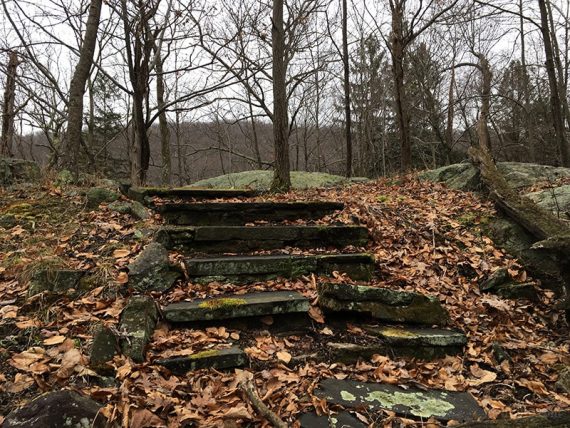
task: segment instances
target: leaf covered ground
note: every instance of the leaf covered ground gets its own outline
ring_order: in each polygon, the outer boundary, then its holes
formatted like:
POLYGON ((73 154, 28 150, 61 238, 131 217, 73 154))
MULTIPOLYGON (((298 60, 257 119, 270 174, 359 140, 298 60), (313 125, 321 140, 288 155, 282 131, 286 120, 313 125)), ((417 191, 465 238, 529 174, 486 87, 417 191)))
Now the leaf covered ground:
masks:
MULTIPOLYGON (((180 282, 168 293, 153 296, 161 303, 201 297, 258 290, 296 289, 312 299, 312 329, 308 332, 290 335, 271 334, 272 319, 263 320, 269 328, 253 332, 222 326, 174 330, 160 322, 143 365, 120 357, 115 358, 116 379, 100 377, 89 368, 89 350, 94 326, 100 322, 114 327, 131 291, 126 266, 151 238, 150 230, 161 221, 156 217, 144 222, 110 211, 105 205, 94 211, 87 210, 80 188, 26 187, 0 191, 0 256, 0 416, 41 393, 69 387, 106 404, 105 415, 125 427, 166 426, 232 427, 237 426, 270 426, 255 412, 237 384, 244 377, 252 377, 262 400, 292 427, 302 411, 325 413, 332 409, 312 394, 319 381, 329 377, 471 392, 491 418, 514 417, 569 408, 570 396, 555 390, 559 368, 570 363, 568 327, 561 311, 553 309, 555 297, 552 291, 539 291, 540 303, 507 300, 479 291, 478 283, 500 267, 507 267, 512 278, 521 281, 532 280, 516 261, 500 250, 480 230, 495 213, 492 206, 473 195, 411 178, 398 181, 382 180, 335 189, 301 191, 284 195, 258 197, 263 200, 336 200, 346 202, 346 209, 318 223, 361 223, 368 226, 372 239, 367 251, 375 254, 377 265, 375 285, 420 292, 438 297, 451 314, 450 327, 465 331, 469 341, 463 355, 427 362, 378 355, 348 366, 334 361, 316 363, 309 360, 292 366, 297 357, 311 353, 332 339, 366 343, 370 339, 356 323, 343 329, 327 321, 316 305, 316 278, 308 277, 293 281, 275 281, 245 286, 180 282), (158 358, 192 353, 237 343, 245 348, 253 363, 246 371, 224 372, 204 370, 177 377, 152 362, 158 358), (27 299, 27 284, 33 272, 46 266, 78 268, 96 273, 92 291, 77 299, 43 296, 27 299), (492 352, 494 342, 500 343, 511 357, 499 365, 492 352)), ((388 412, 371 414, 359 408, 357 416, 371 426, 413 426, 421 423, 403 420, 388 412)), ((302 252, 292 247, 283 251, 302 252)))

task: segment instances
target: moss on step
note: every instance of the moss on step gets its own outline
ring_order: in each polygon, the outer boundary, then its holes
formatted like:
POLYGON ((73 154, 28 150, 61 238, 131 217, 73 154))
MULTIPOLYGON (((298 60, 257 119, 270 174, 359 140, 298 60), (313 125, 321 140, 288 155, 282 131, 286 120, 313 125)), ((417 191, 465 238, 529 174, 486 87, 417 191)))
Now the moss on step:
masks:
POLYGON ((199 305, 200 308, 213 309, 213 310, 237 306, 246 304, 248 302, 244 299, 232 298, 221 298, 217 299, 201 302, 199 305))

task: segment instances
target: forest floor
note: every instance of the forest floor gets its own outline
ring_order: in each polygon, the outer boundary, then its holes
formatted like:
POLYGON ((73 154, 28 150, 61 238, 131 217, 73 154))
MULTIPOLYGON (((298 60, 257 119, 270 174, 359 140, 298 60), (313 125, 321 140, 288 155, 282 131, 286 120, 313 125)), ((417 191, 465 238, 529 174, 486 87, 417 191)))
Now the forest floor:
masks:
MULTIPOLYGON (((127 427, 162 426, 270 426, 259 417, 238 388, 239 372, 198 371, 176 377, 152 362, 160 357, 189 354, 231 340, 242 340, 251 359, 258 362, 252 375, 263 401, 292 427, 300 414, 307 411, 327 412, 327 404, 312 394, 319 381, 326 378, 351 379, 470 392, 491 418, 511 417, 570 408, 570 395, 555 390, 559 368, 570 363, 568 327, 562 311, 553 309, 555 293, 541 289, 538 302, 508 300, 480 292, 478 284, 498 268, 507 267, 512 278, 524 283, 531 279, 517 261, 494 246, 480 227, 495 214, 493 207, 474 194, 456 191, 408 177, 400 180, 381 180, 334 189, 300 191, 282 195, 258 197, 264 200, 329 200, 346 202, 346 210, 317 222, 367 224, 372 238, 366 251, 374 253, 377 261, 377 277, 372 284, 436 295, 451 314, 450 327, 466 332, 469 341, 464 354, 428 362, 376 355, 370 360, 349 364, 308 362, 291 368, 285 364, 292 356, 331 337, 344 334, 324 325, 324 316, 315 304, 310 313, 314 323, 314 335, 285 337, 269 334, 241 337, 239 332, 225 327, 170 331, 165 323, 158 326, 144 364, 137 364, 121 356, 114 357, 117 383, 101 377, 89 368, 89 352, 94 324, 117 324, 122 309, 133 290, 129 289, 126 267, 151 238, 145 231, 160 223, 158 216, 144 222, 108 210, 104 204, 95 210, 87 210, 80 188, 22 187, 0 190, 0 214, 16 213, 17 223, 0 223, 0 416, 41 393, 66 388, 78 390, 105 404, 104 414, 127 427), (78 299, 27 297, 28 282, 33 273, 46 265, 88 270, 97 274, 93 290, 78 299), (511 357, 498 365, 493 355, 493 343, 498 341, 511 357)), ((153 296, 162 303, 220 293, 240 292, 242 287, 202 286, 182 281, 166 294, 153 296)), ((292 281, 273 281, 247 286, 247 290, 296 289, 316 302, 316 278, 308 277, 292 281)), ((358 417, 370 425, 385 426, 419 425, 389 413, 369 414, 362 408, 358 417)), ((363 330, 353 326, 348 332, 357 341, 363 330)))

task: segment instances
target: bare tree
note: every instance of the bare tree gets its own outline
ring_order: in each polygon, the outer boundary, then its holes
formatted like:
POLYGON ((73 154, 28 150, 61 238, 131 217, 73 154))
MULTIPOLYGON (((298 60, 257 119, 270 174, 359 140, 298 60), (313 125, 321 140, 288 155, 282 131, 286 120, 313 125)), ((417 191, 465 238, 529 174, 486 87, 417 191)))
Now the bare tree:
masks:
POLYGON ((19 57, 17 52, 12 50, 8 52, 8 63, 6 69, 6 80, 4 94, 2 114, 2 130, 0 144, 0 156, 5 156, 10 157, 13 153, 12 148, 15 130, 14 128, 15 112, 15 102, 16 86, 17 70, 19 63, 19 57))

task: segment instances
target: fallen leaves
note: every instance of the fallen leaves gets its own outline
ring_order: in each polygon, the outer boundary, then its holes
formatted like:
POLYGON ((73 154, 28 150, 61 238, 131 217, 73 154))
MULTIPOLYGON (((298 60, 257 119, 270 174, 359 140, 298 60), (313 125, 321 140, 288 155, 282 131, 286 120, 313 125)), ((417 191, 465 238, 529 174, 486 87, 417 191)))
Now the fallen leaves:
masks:
POLYGON ((471 373, 476 379, 470 379, 467 381, 470 386, 477 386, 481 385, 485 383, 493 382, 497 377, 497 373, 487 370, 481 369, 478 364, 472 364, 469 369, 471 373))

